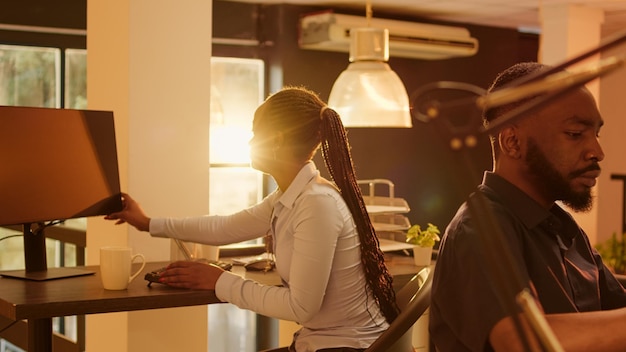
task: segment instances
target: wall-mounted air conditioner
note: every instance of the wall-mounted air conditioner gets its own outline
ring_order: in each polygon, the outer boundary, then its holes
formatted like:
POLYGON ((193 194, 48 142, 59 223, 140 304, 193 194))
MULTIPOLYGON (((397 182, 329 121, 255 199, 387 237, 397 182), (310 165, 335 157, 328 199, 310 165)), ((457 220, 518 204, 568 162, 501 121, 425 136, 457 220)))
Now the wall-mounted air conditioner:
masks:
MULTIPOLYGON (((390 57, 396 57, 415 58, 432 60, 471 56, 478 52, 478 40, 472 37, 467 29, 460 27, 455 27, 376 18, 371 18, 369 27, 389 29, 389 51, 390 57)), ((329 12, 321 12, 302 16, 299 25, 299 47, 305 49, 345 52, 349 52, 350 42, 349 33, 351 28, 368 27, 368 20, 364 17, 340 14, 329 12)))

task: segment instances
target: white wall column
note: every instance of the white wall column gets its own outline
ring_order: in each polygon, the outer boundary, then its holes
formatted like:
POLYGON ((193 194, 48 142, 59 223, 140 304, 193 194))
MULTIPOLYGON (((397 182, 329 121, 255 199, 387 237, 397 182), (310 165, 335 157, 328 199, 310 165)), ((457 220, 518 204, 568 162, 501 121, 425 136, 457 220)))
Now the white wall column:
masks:
MULTIPOLYGON (((598 45, 601 41, 601 26, 604 20, 604 14, 602 10, 579 5, 557 4, 546 4, 541 9, 541 35, 539 61, 545 64, 552 65, 560 63, 598 45)), ((573 214, 580 225, 588 234, 593 243, 598 235, 598 203, 603 199, 599 197, 593 208, 589 213, 577 213, 573 214)), ((599 82, 596 80, 586 85, 600 105, 599 82)), ((599 193, 606 182, 606 174, 599 179, 595 194, 599 193)), ((598 61, 600 56, 596 55, 577 65, 582 65, 598 61)))
MULTIPOLYGON (((104 1, 88 0, 87 29, 88 71, 88 109, 113 110, 115 118, 122 188, 140 202, 150 216, 182 216, 208 213, 208 158, 212 0, 110 0, 104 1)), ((87 350, 91 352, 104 351, 208 351, 207 306, 194 307, 91 315, 87 317, 87 350)), ((87 262, 92 265, 99 264, 99 248, 104 245, 129 245, 135 253, 143 253, 149 261, 170 260, 170 240, 152 239, 148 234, 141 234, 126 225, 116 226, 101 219, 93 218, 88 220, 87 262)))

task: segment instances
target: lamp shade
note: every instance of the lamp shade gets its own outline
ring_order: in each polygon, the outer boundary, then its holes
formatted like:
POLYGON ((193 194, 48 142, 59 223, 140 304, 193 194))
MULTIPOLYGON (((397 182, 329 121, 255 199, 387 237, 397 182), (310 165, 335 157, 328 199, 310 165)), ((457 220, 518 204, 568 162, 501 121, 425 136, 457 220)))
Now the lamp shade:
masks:
POLYGON ((332 88, 329 98, 328 105, 338 112, 343 122, 346 127, 412 127, 411 121, 408 95, 405 87, 398 75, 392 70, 386 62, 388 55, 388 30, 373 28, 358 28, 351 31, 350 65, 339 75, 332 88))

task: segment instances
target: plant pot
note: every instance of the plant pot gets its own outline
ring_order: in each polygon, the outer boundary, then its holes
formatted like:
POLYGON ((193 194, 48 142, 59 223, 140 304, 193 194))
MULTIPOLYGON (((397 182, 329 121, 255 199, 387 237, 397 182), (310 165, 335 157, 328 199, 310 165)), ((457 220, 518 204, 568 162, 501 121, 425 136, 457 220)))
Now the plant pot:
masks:
POLYGON ((428 266, 431 264, 432 252, 432 247, 428 247, 414 246, 413 249, 414 261, 416 266, 428 266))

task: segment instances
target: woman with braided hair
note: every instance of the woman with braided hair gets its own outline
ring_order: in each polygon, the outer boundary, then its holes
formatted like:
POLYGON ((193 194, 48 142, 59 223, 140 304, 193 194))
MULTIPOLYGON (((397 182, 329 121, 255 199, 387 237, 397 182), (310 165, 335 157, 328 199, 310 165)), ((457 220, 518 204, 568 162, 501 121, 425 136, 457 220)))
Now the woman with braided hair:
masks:
POLYGON ((302 87, 287 87, 272 95, 256 110, 253 123, 253 137, 250 142, 252 167, 273 177, 279 188, 254 206, 229 216, 209 216, 178 219, 147 217, 136 201, 124 194, 125 207, 121 212, 108 215, 107 219, 128 223, 143 231, 149 231, 152 236, 176 238, 187 241, 216 245, 234 243, 261 237, 267 233, 271 236, 276 269, 283 283, 280 287, 262 285, 211 265, 187 261, 171 263, 161 275, 160 282, 175 287, 214 290, 219 299, 266 316, 297 322, 303 327, 295 333, 293 342, 287 351, 363 351, 389 326, 398 314, 391 277, 387 270, 356 179, 345 130, 337 113, 326 105, 316 94, 302 87), (320 147, 333 183, 321 177, 312 159, 320 147))

